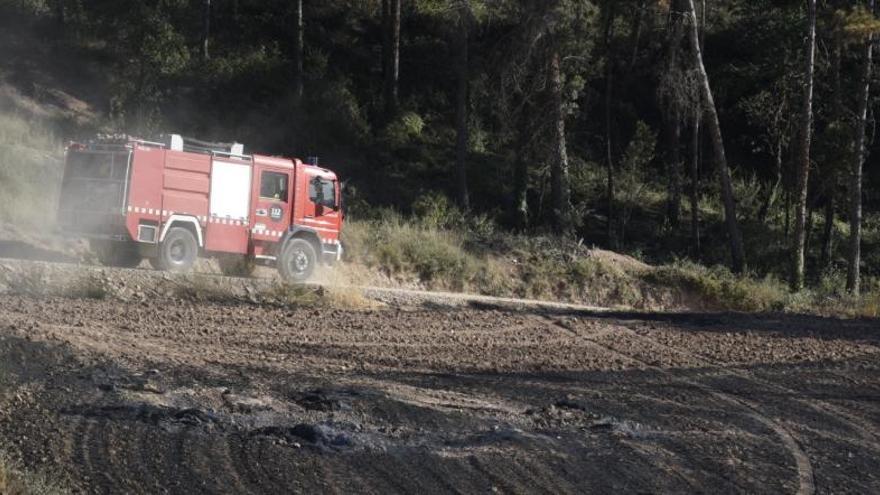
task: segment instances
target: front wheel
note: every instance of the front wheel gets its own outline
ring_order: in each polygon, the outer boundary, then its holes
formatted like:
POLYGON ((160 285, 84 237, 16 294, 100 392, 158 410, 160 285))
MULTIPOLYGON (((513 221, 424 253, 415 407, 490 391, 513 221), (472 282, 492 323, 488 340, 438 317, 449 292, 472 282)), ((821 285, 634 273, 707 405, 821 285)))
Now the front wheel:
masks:
POLYGON ((296 238, 290 241, 284 249, 278 260, 278 269, 283 278, 288 281, 300 283, 308 280, 314 272, 317 261, 317 255, 314 248, 311 243, 304 239, 296 238))
POLYGON ((169 231, 159 248, 159 255, 157 261, 157 265, 161 270, 179 272, 185 272, 190 271, 198 255, 198 244, 194 235, 187 229, 179 227, 173 227, 169 231))

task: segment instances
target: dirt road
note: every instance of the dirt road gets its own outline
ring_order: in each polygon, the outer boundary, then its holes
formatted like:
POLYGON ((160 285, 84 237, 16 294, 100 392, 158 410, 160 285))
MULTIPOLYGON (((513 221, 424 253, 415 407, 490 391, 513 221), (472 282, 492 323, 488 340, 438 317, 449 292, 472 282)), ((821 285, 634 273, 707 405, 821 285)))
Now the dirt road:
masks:
POLYGON ((589 313, 461 308, 390 308, 367 310, 268 307, 244 303, 193 303, 159 297, 133 302, 2 295, 0 303, 0 442, 29 469, 46 472, 77 492, 113 493, 468 492, 618 492, 871 493, 880 491, 880 328, 877 321, 839 321, 811 317, 589 313))

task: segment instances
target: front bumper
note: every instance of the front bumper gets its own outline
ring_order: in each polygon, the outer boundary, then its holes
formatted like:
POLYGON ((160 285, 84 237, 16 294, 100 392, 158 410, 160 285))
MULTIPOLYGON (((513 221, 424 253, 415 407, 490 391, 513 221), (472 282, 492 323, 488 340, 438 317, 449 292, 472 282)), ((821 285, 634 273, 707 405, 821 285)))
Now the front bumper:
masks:
POLYGON ((329 264, 334 264, 341 261, 343 255, 344 249, 341 243, 330 244, 328 243, 322 243, 322 259, 324 263, 329 264))

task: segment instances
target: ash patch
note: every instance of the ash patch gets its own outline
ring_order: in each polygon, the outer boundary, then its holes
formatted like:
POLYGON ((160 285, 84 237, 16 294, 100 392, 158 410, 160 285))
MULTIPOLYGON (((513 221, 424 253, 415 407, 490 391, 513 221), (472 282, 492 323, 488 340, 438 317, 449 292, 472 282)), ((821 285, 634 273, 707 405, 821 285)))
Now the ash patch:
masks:
POLYGON ((273 426, 259 428, 251 431, 250 435, 254 437, 268 437, 275 438, 279 443, 299 447, 304 442, 313 446, 322 448, 339 449, 353 446, 354 442, 351 435, 328 424, 314 424, 302 423, 291 427, 273 426))
POLYGON ((634 437, 644 436, 648 430, 640 423, 593 411, 585 401, 569 395, 546 406, 526 410, 525 414, 531 418, 539 429, 552 430, 560 428, 576 427, 581 431, 595 434, 610 433, 634 437))
POLYGON ((292 394, 292 400, 297 404, 307 410, 325 412, 331 412, 348 411, 352 409, 351 400, 360 395, 358 392, 346 390, 333 390, 318 388, 299 393, 292 394))
POLYGON ((466 449, 507 446, 522 446, 530 444, 530 439, 535 438, 517 428, 509 425, 494 425, 491 428, 464 435, 459 435, 445 438, 442 443, 445 447, 455 449, 466 449))
POLYGON ((195 427, 205 427, 212 428, 216 427, 225 428, 228 424, 214 413, 196 408, 177 408, 144 404, 136 405, 119 405, 96 407, 75 406, 61 411, 62 414, 82 416, 86 418, 113 421, 136 421, 150 424, 155 426, 166 425, 179 425, 195 427))

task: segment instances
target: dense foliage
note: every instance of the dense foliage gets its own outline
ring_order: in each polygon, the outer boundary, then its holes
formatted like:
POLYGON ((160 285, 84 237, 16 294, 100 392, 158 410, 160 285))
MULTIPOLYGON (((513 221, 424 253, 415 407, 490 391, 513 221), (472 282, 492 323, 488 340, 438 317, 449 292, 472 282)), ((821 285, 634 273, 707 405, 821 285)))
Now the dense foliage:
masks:
MULTIPOLYGON (((796 186, 809 2, 762 0, 519 0, 149 0, 11 0, 2 15, 56 43, 56 50, 101 66, 103 88, 94 102, 106 116, 107 128, 144 135, 173 131, 209 139, 244 141, 250 149, 303 157, 316 156, 346 177, 349 212, 364 219, 383 205, 406 211, 444 195, 456 202, 463 215, 481 216, 511 230, 552 231, 659 261, 687 258, 707 264, 730 264, 718 163, 688 32, 693 27, 689 9, 696 9, 702 56, 721 130, 749 271, 787 277, 797 201, 796 186)), ((847 271, 852 162, 855 158, 865 46, 879 24, 868 2, 831 0, 818 3, 813 132, 805 223, 808 282, 847 271)), ((876 166, 870 98, 864 182, 862 274, 873 278, 880 272, 880 167, 876 166)))

